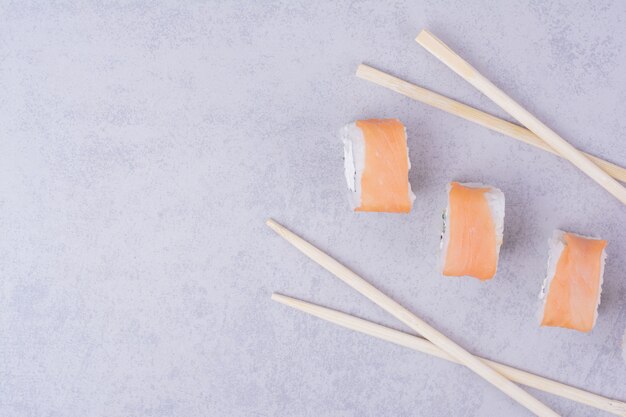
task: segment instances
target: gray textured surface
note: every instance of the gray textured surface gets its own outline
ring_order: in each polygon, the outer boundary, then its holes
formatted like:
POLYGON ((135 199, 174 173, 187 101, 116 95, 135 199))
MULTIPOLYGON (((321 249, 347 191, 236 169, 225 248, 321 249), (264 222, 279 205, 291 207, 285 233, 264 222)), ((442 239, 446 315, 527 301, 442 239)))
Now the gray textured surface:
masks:
MULTIPOLYGON (((626 257, 626 208, 562 160, 354 78, 355 67, 363 61, 498 115, 503 113, 412 41, 421 27, 428 27, 513 96, 578 147, 626 166, 626 43, 624 2, 480 2, 430 0, 382 5, 377 2, 251 4, 176 2, 156 4, 137 2, 93 6, 56 2, 43 6, 21 1, 0 3, 0 416, 222 416, 226 415, 345 416, 527 416, 528 412, 465 369, 329 325, 269 301, 274 289, 397 327, 397 322, 286 245, 262 224, 270 215, 320 245, 473 352, 626 401, 626 367, 618 351, 626 322, 624 264, 626 257), (413 167, 410 177, 418 199, 410 215, 354 214, 348 210, 337 131, 343 124, 362 117, 399 117, 408 127, 413 167), (500 271, 492 282, 440 278, 435 269, 445 183, 451 179, 488 182, 504 190, 508 202, 500 271), (591 334, 538 327, 534 318, 546 261, 547 238, 555 227, 602 236, 610 243, 599 322, 591 334)), ((594 410, 533 391, 563 415, 597 416, 594 410)))

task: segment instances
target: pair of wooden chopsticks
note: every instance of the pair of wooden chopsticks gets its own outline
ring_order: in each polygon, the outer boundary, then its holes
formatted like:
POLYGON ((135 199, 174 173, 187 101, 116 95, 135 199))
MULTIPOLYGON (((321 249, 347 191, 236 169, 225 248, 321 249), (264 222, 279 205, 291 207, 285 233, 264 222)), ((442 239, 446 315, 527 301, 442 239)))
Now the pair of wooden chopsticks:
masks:
MULTIPOLYGON (((341 312, 280 294, 274 293, 271 298, 275 301, 301 311, 351 330, 365 334, 417 351, 441 358, 452 362, 459 363, 458 361, 427 340, 413 335, 390 328, 341 312)), ((488 365, 512 381, 602 410, 621 416, 626 416, 626 403, 611 399, 592 393, 500 363, 481 358, 488 365)))
POLYGON ((506 121, 421 87, 417 86, 365 65, 360 65, 357 70, 357 76, 388 88, 409 97, 463 118, 565 158, 579 168, 626 205, 626 189, 615 179, 626 182, 626 169, 594 156, 580 151, 571 145, 494 85, 440 40, 424 29, 415 40, 446 65, 488 97, 528 129, 506 121))
MULTIPOLYGON (((419 86, 413 84, 367 65, 360 64, 356 72, 357 77, 367 80, 413 99, 424 103, 477 124, 548 152, 559 155, 540 138, 528 129, 497 117, 419 86)), ((626 169, 622 167, 587 153, 583 153, 590 159, 617 180, 626 182, 626 169)))
POLYGON ((621 416, 626 417, 626 403, 613 400, 587 392, 523 371, 474 356, 421 319, 386 295, 342 264, 272 219, 265 223, 280 236, 311 259, 427 339, 428 341, 354 317, 335 311, 277 294, 271 296, 274 300, 346 327, 404 346, 463 364, 485 379, 538 416, 559 416, 555 412, 516 385, 514 381, 592 406, 621 416))

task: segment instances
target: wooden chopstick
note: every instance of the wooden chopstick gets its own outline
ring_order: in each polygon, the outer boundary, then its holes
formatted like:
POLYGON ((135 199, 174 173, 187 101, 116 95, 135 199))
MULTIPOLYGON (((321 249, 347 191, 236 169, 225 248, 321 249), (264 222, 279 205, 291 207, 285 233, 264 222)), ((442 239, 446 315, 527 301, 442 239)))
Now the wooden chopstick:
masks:
MULTIPOLYGON (((280 294, 275 293, 270 297, 275 301, 351 330, 366 334, 392 343, 453 362, 460 363, 458 361, 430 342, 422 338, 380 325, 342 312, 280 294)), ((626 403, 601 396, 546 378, 518 369, 486 359, 479 358, 491 367, 512 381, 596 408, 619 416, 626 417, 626 403)))
POLYGON ((270 218, 266 224, 288 242, 307 256, 341 280, 385 310, 466 366, 538 416, 557 416, 559 415, 544 404, 463 348, 366 281, 358 275, 322 251, 270 218))
MULTIPOLYGON (((478 124, 487 128, 559 156, 560 154, 547 145, 542 139, 526 128, 499 118, 477 109, 401 79, 367 65, 362 64, 357 67, 356 76, 384 87, 408 97, 478 124)), ((622 167, 587 153, 582 152, 591 160, 616 179, 626 183, 626 169, 622 167)))
POLYGON ((594 180, 619 200, 626 205, 626 189, 581 152, 575 148, 493 84, 440 40, 426 30, 422 30, 416 39, 419 44, 467 81, 488 97, 513 117, 543 140, 550 147, 572 163, 594 180))

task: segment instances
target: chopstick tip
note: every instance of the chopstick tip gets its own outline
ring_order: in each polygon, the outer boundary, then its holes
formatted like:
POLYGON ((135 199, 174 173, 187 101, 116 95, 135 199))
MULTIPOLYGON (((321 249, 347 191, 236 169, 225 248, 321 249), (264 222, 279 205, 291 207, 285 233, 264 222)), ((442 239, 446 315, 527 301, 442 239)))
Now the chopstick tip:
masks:
POLYGON ((416 36, 415 41, 421 44, 421 43, 424 39, 428 37, 432 37, 431 33, 426 29, 422 29, 419 33, 417 37, 416 36))
POLYGON ((283 226, 272 218, 268 218, 266 221, 266 225, 279 235, 284 236, 287 231, 284 226, 283 226))
POLYGON ((289 300, 289 297, 283 295, 275 292, 273 292, 271 296, 271 300, 278 302, 282 304, 288 304, 285 302, 289 300))

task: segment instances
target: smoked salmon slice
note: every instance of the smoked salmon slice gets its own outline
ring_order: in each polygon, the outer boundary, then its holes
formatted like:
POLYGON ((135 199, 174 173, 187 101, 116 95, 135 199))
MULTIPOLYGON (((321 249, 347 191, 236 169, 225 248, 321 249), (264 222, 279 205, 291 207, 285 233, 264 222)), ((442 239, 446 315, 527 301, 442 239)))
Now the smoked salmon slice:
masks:
POLYGON ((406 213, 410 212, 415 197, 412 192, 408 177, 410 167, 405 126, 397 119, 370 119, 359 120, 344 127, 341 134, 344 145, 344 164, 346 179, 350 193, 350 201, 354 211, 406 213))
POLYGON ((550 253, 548 265, 548 271, 541 295, 545 300, 541 326, 554 326, 578 330, 584 332, 590 332, 594 326, 597 316, 597 308, 600 302, 601 288, 604 269, 606 241, 557 230, 550 241, 550 253))
POLYGON ((492 279, 496 272, 500 248, 503 237, 504 209, 505 201, 503 193, 497 188, 474 183, 463 184, 458 182, 452 182, 448 187, 448 206, 444 214, 444 230, 442 234, 442 275, 447 276, 469 276, 484 280, 492 279))

